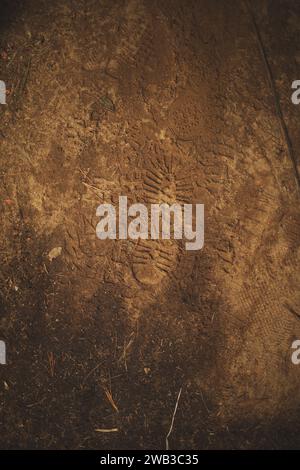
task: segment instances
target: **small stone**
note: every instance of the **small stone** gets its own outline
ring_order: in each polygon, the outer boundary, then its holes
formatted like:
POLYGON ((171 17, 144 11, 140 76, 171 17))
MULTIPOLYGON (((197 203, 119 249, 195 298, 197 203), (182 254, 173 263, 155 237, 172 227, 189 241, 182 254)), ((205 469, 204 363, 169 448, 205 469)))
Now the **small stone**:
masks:
POLYGON ((57 257, 61 255, 62 251, 62 247, 57 247, 53 248, 48 254, 48 257, 50 261, 51 263, 52 261, 52 260, 57 258, 57 257))

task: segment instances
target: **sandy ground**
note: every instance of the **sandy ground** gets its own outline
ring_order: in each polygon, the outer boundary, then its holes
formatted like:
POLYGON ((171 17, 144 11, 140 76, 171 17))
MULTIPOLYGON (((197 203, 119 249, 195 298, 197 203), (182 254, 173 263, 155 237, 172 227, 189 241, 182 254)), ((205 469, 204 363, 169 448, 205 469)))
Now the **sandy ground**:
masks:
POLYGON ((300 368, 291 363, 291 342, 300 337, 299 254, 299 130, 300 108, 291 103, 291 82, 300 78, 300 5, 293 0, 251 1, 252 16, 245 2, 212 0, 63 0, 0 1, 0 77, 8 86, 7 106, 0 105, 1 230, 0 235, 0 337, 7 342, 8 365, 0 367, 1 448, 48 448, 145 449, 164 448, 178 394, 182 390, 169 443, 172 449, 253 448, 297 448, 299 444, 300 368), (201 251, 187 252, 180 241, 101 241, 95 236, 96 208, 101 202, 117 203, 119 195, 127 195, 130 202, 200 202, 205 204, 205 246, 201 251))

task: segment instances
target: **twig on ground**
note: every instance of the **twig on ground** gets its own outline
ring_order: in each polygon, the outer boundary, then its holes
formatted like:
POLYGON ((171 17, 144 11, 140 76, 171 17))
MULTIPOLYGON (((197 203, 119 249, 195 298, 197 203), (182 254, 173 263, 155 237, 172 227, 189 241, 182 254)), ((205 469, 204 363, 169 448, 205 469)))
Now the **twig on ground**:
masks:
POLYGON ((245 0, 246 8, 251 18, 254 30, 257 40, 258 44, 265 67, 267 73, 268 81, 270 86, 274 101, 277 115, 281 128, 291 162, 292 163, 298 188, 300 188, 300 177, 298 168, 297 161, 287 127, 281 108, 280 101, 276 87, 275 81, 269 61, 267 55, 259 29, 253 12, 247 0, 245 0))
POLYGON ((96 431, 94 432, 107 433, 117 432, 119 431, 118 428, 104 429, 106 428, 101 429, 103 428, 98 428, 94 430, 96 431))
POLYGON ((135 333, 133 331, 130 336, 129 341, 126 345, 124 340, 124 347, 123 352, 119 359, 119 361, 120 363, 123 359, 124 361, 125 370, 127 371, 127 352, 130 348, 132 345, 134 341, 135 337, 134 338, 135 333))
POLYGON ((178 394, 174 410, 172 417, 170 428, 168 433, 166 437, 166 450, 169 450, 169 440, 168 440, 172 432, 174 424, 176 414, 180 398, 182 390, 182 387, 181 387, 178 394))
POLYGON ((82 382, 81 386, 83 386, 89 377, 100 367, 104 364, 104 362, 100 362, 102 363, 97 364, 85 377, 82 382))
POLYGON ((113 409, 117 412, 119 412, 119 410, 113 398, 112 393, 106 386, 103 386, 103 389, 106 396, 113 409))

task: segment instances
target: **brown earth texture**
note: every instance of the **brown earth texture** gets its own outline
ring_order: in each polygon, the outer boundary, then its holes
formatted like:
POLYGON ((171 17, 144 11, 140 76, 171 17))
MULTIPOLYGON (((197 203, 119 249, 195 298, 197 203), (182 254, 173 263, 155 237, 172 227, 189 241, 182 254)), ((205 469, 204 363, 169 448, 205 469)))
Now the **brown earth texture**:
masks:
POLYGON ((169 442, 170 449, 202 449, 297 448, 300 444, 300 367, 291 363, 291 343, 300 337, 299 201, 300 107, 291 102, 291 83, 300 78, 300 3, 292 0, 229 1, 221 0, 1 0, 0 5, 0 79, 7 83, 7 105, 0 105, 0 336, 7 346, 7 365, 0 365, 0 446, 4 449, 165 449, 176 401, 178 405, 169 442), (117 204, 120 195, 127 195, 129 203, 203 203, 205 207, 205 245, 200 251, 186 251, 182 240, 99 240, 96 235, 96 209, 100 203, 117 204))

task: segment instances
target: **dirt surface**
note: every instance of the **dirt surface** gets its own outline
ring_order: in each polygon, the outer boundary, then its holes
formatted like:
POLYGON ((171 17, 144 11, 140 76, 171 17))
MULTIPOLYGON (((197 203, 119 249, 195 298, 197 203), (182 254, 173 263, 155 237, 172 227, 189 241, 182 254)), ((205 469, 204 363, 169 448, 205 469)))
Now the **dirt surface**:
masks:
POLYGON ((299 254, 300 213, 297 159, 300 153, 299 108, 291 103, 291 82, 300 78, 300 4, 294 0, 251 1, 251 12, 244 1, 185 0, 29 0, 24 2, 0 1, 0 77, 8 86, 7 106, 0 105, 1 230, 0 235, 0 338, 6 341, 8 365, 0 367, 1 448, 126 449, 164 449, 178 393, 182 390, 170 439, 170 449, 255 448, 299 448, 300 367, 291 363, 291 342, 300 337, 299 254), (127 195, 130 202, 205 203, 205 246, 201 251, 187 252, 180 240, 159 241, 99 240, 96 236, 96 207, 102 202, 117 203, 119 195, 127 195), (288 146, 278 103, 292 144, 288 146))

